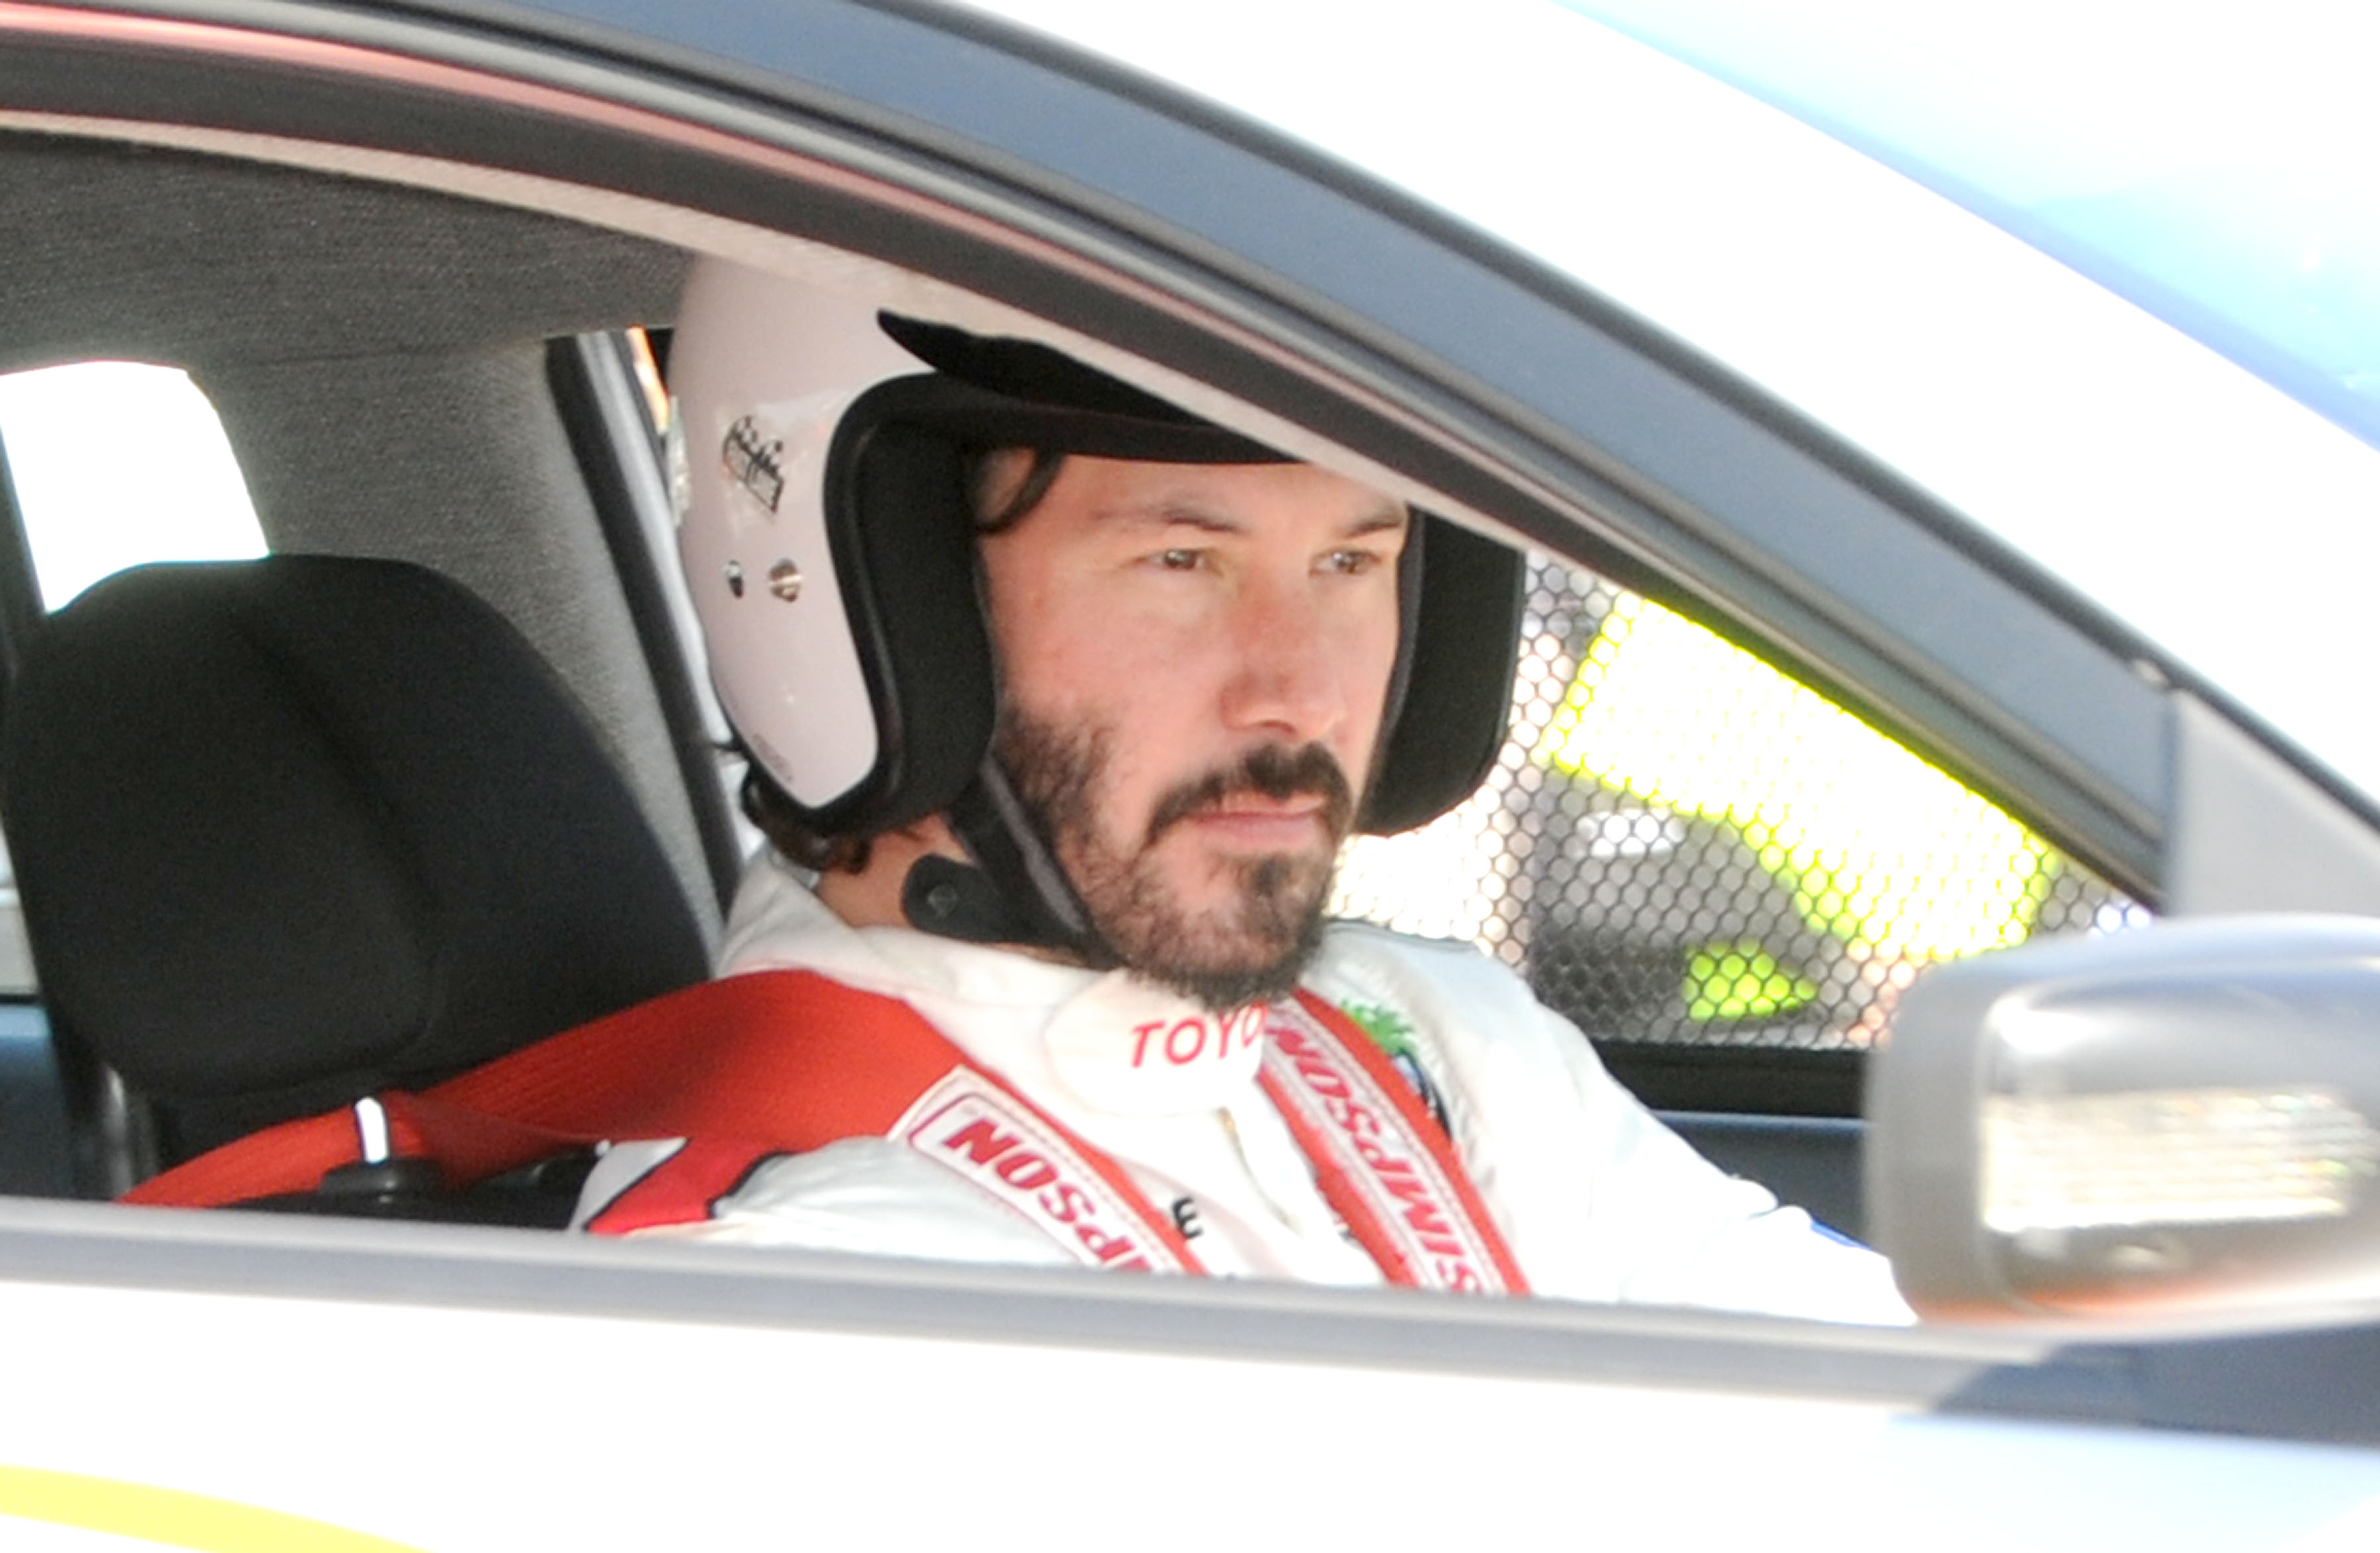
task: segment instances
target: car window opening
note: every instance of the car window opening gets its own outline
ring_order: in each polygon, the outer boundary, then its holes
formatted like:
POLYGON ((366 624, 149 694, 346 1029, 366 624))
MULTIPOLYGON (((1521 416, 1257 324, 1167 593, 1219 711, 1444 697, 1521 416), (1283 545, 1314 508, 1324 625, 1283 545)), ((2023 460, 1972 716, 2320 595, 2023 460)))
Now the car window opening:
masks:
POLYGON ((95 581, 128 566, 150 562, 249 559, 266 553, 266 545, 236 457, 211 402, 181 369, 135 362, 92 360, 0 375, 0 442, 46 608, 55 612, 95 581))

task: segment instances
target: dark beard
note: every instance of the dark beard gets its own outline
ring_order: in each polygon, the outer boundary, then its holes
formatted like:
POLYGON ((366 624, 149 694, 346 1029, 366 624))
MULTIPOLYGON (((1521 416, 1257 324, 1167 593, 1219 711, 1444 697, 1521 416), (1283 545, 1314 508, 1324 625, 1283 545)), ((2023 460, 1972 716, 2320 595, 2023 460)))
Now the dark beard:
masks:
POLYGON ((1320 746, 1258 747, 1234 764, 1184 783, 1161 796, 1138 848, 1127 852, 1109 844, 1094 825, 1113 742, 1109 730, 1095 727, 1062 728, 1011 710, 1003 713, 995 742, 996 755, 1085 905, 1094 927, 1133 971, 1220 1013, 1285 997, 1319 946, 1326 904, 1335 872, 1337 848, 1352 826, 1354 797, 1336 759, 1320 746), (1228 904, 1198 916, 1187 913, 1164 882, 1151 852, 1166 831, 1192 815, 1243 791, 1282 799, 1311 794, 1323 796, 1329 846, 1310 855, 1258 856, 1227 864, 1236 887, 1228 904))

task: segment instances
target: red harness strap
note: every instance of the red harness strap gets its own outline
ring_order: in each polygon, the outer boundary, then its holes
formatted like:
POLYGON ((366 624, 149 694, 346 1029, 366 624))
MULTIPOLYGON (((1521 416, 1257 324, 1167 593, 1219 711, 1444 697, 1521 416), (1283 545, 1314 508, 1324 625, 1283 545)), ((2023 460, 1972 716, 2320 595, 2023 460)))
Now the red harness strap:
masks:
MULTIPOLYGON (((827 1089, 767 1083, 779 1062, 801 1063, 814 1045, 768 1035, 878 1018, 877 1001, 815 976, 775 972, 698 984, 539 1042, 419 1092, 383 1094, 395 1154, 435 1159, 451 1186, 463 1186, 552 1153, 555 1147, 616 1137, 680 1137, 697 1132, 760 1136, 803 1126, 820 1107, 897 1114, 911 1090, 940 1074, 934 1059, 890 1043, 881 1062, 816 1074, 827 1089)), ((336 1111, 270 1128, 190 1160, 131 1190, 125 1201, 172 1206, 219 1207, 263 1196, 313 1190, 327 1171, 357 1161, 359 1142, 349 1112, 336 1111)))
MULTIPOLYGON (((588 1228, 612 1233, 700 1218, 761 1160, 867 1134, 905 1142, 1038 1225, 1089 1266, 1202 1272, 1176 1226, 1140 1194, 1119 1166, 983 1070, 905 1003, 801 971, 769 971, 701 983, 551 1037, 419 1092, 382 1094, 394 1154, 434 1159, 450 1186, 464 1186, 574 1145, 636 1139, 686 1139, 685 1146, 601 1212, 588 1228)), ((1526 1287, 1442 1131, 1369 1039, 1330 1004, 1305 993, 1270 1013, 1262 1083, 1313 1164, 1327 1199, 1392 1282, 1453 1290, 1520 1292, 1526 1287)), ((353 1113, 342 1110, 283 1123, 198 1157, 136 1187, 123 1200, 157 1206, 217 1207, 315 1188, 329 1171, 358 1161, 360 1144, 353 1113)))
MULTIPOLYGON (((736 1160, 728 1185, 761 1156, 808 1151, 848 1136, 890 1134, 922 1097, 966 1064, 964 1055, 907 1004, 801 971, 766 971, 698 984, 545 1039, 417 1093, 383 1093, 394 1154, 435 1159, 449 1186, 462 1187, 576 1145, 630 1139, 694 1138, 668 1182, 736 1160)), ((216 1207, 315 1188, 329 1171, 358 1160, 359 1140, 353 1113, 343 1110, 284 1123, 216 1148, 135 1187, 123 1200, 160 1206, 216 1207)), ((1152 1237, 1180 1250, 1159 1263, 1187 1261, 1186 1244, 1170 1221, 1144 1205, 1115 1167, 990 1078, 975 1074, 1083 1156, 1083 1166, 1132 1206, 1152 1237)), ((626 1214, 613 1228, 638 1227, 626 1214)))
POLYGON ((1518 1294, 1528 1292, 1524 1278, 1463 1169, 1447 1134, 1375 1043, 1342 1011, 1303 989, 1292 1000, 1270 1009, 1259 1080, 1316 1171, 1322 1191, 1354 1237, 1392 1282, 1454 1292, 1518 1294))
MULTIPOLYGON (((904 1004, 887 1001, 946 1048, 954 1062, 886 1125, 880 1110, 807 1148, 844 1137, 879 1135, 908 1146, 1042 1230, 1081 1264, 1121 1270, 1204 1272, 1177 1227, 1142 1195, 1121 1167, 990 1074, 973 1066, 904 1004)), ((696 1129, 677 1150, 611 1201, 584 1226, 592 1232, 625 1233, 660 1225, 700 1221, 759 1165, 770 1159, 804 1151, 780 1143, 759 1143, 696 1129)), ((834 1031, 844 1060, 873 1062, 884 1031, 834 1031)))

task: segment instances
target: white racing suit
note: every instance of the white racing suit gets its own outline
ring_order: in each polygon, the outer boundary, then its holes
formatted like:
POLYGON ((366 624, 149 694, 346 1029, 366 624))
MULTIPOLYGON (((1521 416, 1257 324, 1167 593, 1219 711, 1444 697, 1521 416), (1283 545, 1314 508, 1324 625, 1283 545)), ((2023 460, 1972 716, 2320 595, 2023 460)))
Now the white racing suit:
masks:
MULTIPOLYGON (((1707 1163, 1609 1077, 1577 1029, 1536 1001, 1517 976, 1471 948, 1343 922, 1332 925, 1303 983, 1369 1031, 1445 1123, 1463 1164, 1535 1293, 1586 1300, 1680 1304, 1853 1321, 1909 1321, 1881 1258, 1815 1228, 1804 1213, 1707 1163)), ((800 968, 906 1002, 968 1057, 1116 1162, 1151 1205, 1171 1215, 1208 1272, 1355 1285, 1381 1282, 1381 1270, 1345 1233, 1286 1125, 1257 1081, 1257 1043, 1187 1001, 1121 972, 1101 974, 896 927, 853 928, 832 914, 771 854, 749 870, 731 915, 722 973, 800 968)), ((940 1258, 1061 1265, 1074 1260, 1045 1231, 898 1140, 866 1135, 763 1161, 701 1216, 639 1233, 940 1258)), ((613 1145, 587 1181, 577 1220, 582 1224, 675 1150, 673 1142, 613 1145)))

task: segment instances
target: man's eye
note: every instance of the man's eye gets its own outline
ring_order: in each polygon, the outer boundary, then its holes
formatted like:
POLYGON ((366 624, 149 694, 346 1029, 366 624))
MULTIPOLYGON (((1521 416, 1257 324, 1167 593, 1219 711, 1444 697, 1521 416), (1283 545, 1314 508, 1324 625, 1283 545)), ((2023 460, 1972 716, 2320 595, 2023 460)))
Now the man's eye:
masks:
POLYGON ((1196 569, 1201 563, 1201 552, 1196 549, 1175 548, 1158 552, 1152 560, 1161 570, 1186 571, 1196 569))
POLYGON ((1321 569, 1334 574, 1353 576, 1362 575, 1372 570, 1378 564, 1380 558, 1378 552, 1368 550, 1344 549, 1330 552, 1324 557, 1321 569))

